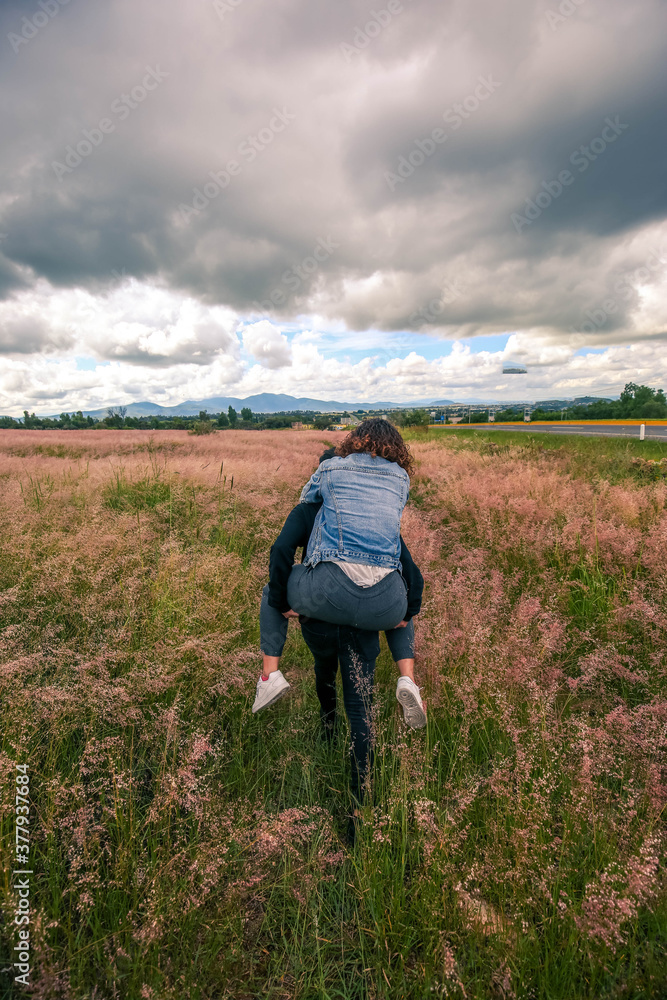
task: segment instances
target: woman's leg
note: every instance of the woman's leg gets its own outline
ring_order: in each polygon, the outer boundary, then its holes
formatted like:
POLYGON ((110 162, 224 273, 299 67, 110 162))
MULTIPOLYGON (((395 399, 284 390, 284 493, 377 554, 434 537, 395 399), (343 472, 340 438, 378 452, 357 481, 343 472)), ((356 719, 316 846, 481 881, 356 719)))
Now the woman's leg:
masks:
POLYGON ((411 619, 404 627, 398 627, 386 631, 385 634, 392 657, 395 662, 401 676, 407 676, 414 682, 414 626, 411 619))
POLYGON ((396 693, 397 698, 402 707, 405 721, 411 728, 421 729, 426 723, 426 712, 414 676, 414 627, 411 619, 404 627, 391 630, 385 633, 390 650, 399 670, 400 676, 397 686, 396 693))
POLYGON ((279 659, 286 639, 288 621, 281 613, 268 605, 268 584, 263 590, 260 608, 260 642, 263 658, 263 673, 257 681, 256 695, 252 708, 253 715, 273 704, 289 690, 290 686, 278 668, 279 659))
POLYGON ((287 637, 288 621, 281 612, 270 606, 268 602, 269 588, 268 583, 263 589, 260 607, 260 647, 263 659, 263 676, 267 677, 279 667, 279 663, 287 637))

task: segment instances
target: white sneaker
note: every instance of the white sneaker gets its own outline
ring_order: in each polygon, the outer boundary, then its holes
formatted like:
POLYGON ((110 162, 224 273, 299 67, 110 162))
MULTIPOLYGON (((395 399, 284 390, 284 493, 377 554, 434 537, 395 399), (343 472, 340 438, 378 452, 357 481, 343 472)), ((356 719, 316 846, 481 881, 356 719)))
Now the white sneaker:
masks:
POLYGON ((423 728, 427 721, 425 712, 420 695, 420 690, 410 678, 402 676, 398 679, 396 691, 396 696, 403 709, 405 723, 412 728, 417 729, 423 728))
POLYGON ((252 709, 253 714, 261 709, 271 705, 284 695, 290 686, 280 670, 276 670, 271 673, 266 681, 262 680, 261 675, 257 683, 256 696, 252 709))

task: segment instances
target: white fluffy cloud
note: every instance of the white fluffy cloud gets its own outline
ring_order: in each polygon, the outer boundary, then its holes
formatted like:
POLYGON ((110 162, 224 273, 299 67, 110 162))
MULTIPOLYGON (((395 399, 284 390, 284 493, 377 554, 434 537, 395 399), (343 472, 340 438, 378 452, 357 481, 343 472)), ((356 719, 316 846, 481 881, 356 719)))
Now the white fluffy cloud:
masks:
MULTIPOLYGON (((432 398, 532 399, 593 394, 616 394, 628 380, 667 386, 667 354, 665 337, 659 334, 600 347, 602 335, 573 333, 561 339, 546 327, 511 333, 504 348, 478 350, 474 339, 467 343, 412 334, 392 335, 372 330, 364 337, 330 327, 321 317, 305 330, 292 323, 283 329, 266 319, 247 325, 230 309, 201 303, 190 296, 131 279, 106 294, 54 288, 43 282, 0 303, 0 337, 5 351, 0 373, 0 413, 20 414, 24 408, 47 413, 149 400, 167 405, 219 395, 246 396, 263 391, 353 402, 388 401, 402 402, 432 398), (525 363, 529 374, 518 377, 502 376, 502 365, 509 357, 525 363)), ((632 274, 639 315, 659 317, 656 275, 632 274)), ((613 299, 591 307, 592 325, 603 320, 601 310, 613 311, 613 299)))
POLYGON ((6 355, 59 355, 65 350, 72 354, 91 354, 102 360, 116 360, 159 368, 181 364, 208 365, 218 356, 227 356, 236 361, 239 355, 238 339, 235 334, 239 322, 233 310, 219 306, 211 307, 178 292, 131 279, 107 292, 98 294, 80 289, 56 289, 42 279, 32 289, 20 292, 0 303, 0 352, 6 355))
POLYGON ((278 328, 268 321, 263 320, 243 328, 243 345, 245 350, 264 367, 275 370, 291 365, 292 354, 289 342, 286 336, 280 332, 278 328))
MULTIPOLYGON (((560 352, 547 364, 545 358, 553 348, 532 342, 527 353, 536 360, 526 376, 502 376, 502 363, 508 352, 471 351, 470 346, 455 342, 449 355, 429 360, 413 350, 405 358, 381 359, 367 357, 355 362, 325 356, 313 342, 293 345, 291 364, 277 372, 258 363, 242 366, 225 357, 217 357, 209 366, 179 365, 166 369, 119 362, 106 362, 91 370, 80 370, 74 358, 8 358, 0 371, 0 413, 20 414, 24 408, 46 414, 147 400, 167 405, 224 394, 243 397, 260 392, 282 392, 294 395, 354 402, 385 400, 399 402, 429 399, 539 399, 592 394, 615 394, 628 381, 667 386, 667 353, 660 341, 610 347, 599 353, 560 352)), ((515 357, 522 340, 516 338, 509 341, 515 357)))

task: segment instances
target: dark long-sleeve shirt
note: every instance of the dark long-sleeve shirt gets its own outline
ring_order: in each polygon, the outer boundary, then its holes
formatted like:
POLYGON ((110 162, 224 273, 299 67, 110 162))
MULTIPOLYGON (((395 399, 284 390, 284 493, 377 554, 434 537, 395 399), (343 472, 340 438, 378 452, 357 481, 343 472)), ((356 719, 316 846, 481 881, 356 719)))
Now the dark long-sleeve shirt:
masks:
MULTIPOLYGON (((283 613, 291 609, 287 600, 287 585, 298 548, 306 549, 321 503, 299 503, 289 514, 281 531, 270 552, 269 571, 269 605, 283 613)), ((403 577, 407 586, 408 605, 404 620, 409 620, 420 611, 424 584, 422 574, 414 562, 401 535, 401 553, 400 558, 403 577)))

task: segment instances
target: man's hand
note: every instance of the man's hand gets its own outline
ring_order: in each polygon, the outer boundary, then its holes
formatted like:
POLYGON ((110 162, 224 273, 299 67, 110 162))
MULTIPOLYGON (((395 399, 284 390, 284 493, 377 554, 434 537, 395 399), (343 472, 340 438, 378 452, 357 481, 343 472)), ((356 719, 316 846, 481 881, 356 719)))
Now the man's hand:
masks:
POLYGON ((409 622, 405 621, 401 621, 397 626, 394 627, 398 628, 402 628, 407 626, 409 622))
POLYGON ((288 618, 293 617, 297 617, 298 619, 299 615, 298 612, 296 612, 290 609, 286 612, 282 613, 284 617, 288 618))

